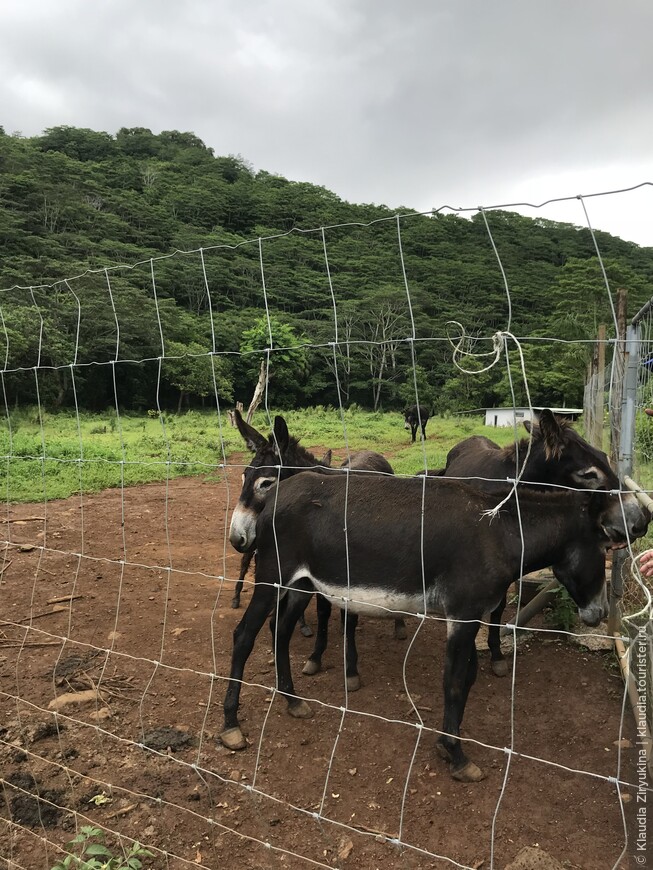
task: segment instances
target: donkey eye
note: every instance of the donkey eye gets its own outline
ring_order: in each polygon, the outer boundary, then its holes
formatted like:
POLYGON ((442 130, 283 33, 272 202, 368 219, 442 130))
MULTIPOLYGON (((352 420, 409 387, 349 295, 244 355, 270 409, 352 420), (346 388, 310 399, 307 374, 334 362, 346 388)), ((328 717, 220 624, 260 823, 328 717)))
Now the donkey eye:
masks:
POLYGON ((579 477, 585 480, 598 480, 598 474, 594 469, 589 469, 579 473, 579 477))

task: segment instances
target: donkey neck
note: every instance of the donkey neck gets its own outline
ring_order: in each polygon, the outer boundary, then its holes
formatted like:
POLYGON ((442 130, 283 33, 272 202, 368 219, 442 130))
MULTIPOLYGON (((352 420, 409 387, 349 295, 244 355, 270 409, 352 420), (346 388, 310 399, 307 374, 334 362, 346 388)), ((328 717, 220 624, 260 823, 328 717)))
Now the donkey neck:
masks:
POLYGON ((311 453, 299 443, 298 439, 291 437, 287 447, 281 457, 281 478, 284 479, 294 475, 305 469, 310 469, 319 472, 323 469, 319 464, 320 460, 311 453))
POLYGON ((593 528, 587 494, 539 492, 528 493, 524 490, 520 495, 519 513, 515 504, 511 502, 508 508, 509 515, 506 539, 506 549, 510 554, 518 573, 523 563, 523 573, 539 570, 566 558, 571 547, 582 548, 593 528))
POLYGON ((505 449, 504 460, 515 466, 516 475, 523 469, 523 473, 521 479, 525 482, 550 482, 552 467, 547 462, 543 445, 539 440, 532 442, 530 452, 528 454, 529 439, 525 438, 505 449))

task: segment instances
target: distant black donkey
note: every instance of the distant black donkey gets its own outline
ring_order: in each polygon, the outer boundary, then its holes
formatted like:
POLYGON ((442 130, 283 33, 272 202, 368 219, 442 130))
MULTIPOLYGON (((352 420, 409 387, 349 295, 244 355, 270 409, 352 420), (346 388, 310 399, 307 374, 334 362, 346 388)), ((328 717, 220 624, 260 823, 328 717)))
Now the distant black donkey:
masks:
POLYGON ((425 439, 425 433, 426 425, 431 414, 429 409, 424 406, 418 405, 414 405, 406 408, 402 411, 405 421, 405 429, 411 431, 411 441, 415 443, 416 439, 417 430, 421 427, 422 438, 425 439))

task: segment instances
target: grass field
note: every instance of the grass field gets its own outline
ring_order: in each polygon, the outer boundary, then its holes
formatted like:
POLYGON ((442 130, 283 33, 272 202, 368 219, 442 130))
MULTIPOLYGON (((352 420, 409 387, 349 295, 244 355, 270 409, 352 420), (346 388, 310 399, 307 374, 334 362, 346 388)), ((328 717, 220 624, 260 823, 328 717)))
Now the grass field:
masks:
MULTIPOLYGON (((50 413, 33 407, 14 412, 0 424, 0 462, 4 464, 4 474, 0 474, 2 498, 8 502, 34 502, 66 497, 79 492, 96 492, 109 487, 128 486, 186 475, 212 475, 220 465, 247 451, 238 431, 230 425, 226 416, 213 411, 176 414, 117 415, 111 411, 99 414, 50 413)), ((309 449, 332 448, 338 457, 363 448, 375 449, 387 456, 398 474, 413 474, 422 469, 442 467, 451 446, 470 434, 486 434, 503 444, 513 441, 512 429, 491 429, 484 426, 482 417, 435 417, 428 421, 426 442, 411 444, 400 413, 369 413, 353 407, 342 414, 336 409, 318 408, 284 413, 289 429, 309 449)), ((269 434, 274 413, 258 411, 252 423, 260 431, 269 434)))

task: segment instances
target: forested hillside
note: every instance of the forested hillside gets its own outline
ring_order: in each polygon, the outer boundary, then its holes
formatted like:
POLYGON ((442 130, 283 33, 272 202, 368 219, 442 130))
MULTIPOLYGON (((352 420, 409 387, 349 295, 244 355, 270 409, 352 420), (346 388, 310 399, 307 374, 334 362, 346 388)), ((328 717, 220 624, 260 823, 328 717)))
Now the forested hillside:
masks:
MULTIPOLYGON (((74 404, 98 410, 117 401, 124 409, 173 408, 183 402, 196 405, 217 393, 221 402, 249 401, 264 348, 270 346, 266 304, 272 329, 270 402, 278 407, 346 403, 390 410, 414 396, 411 343, 402 341, 416 330, 415 354, 420 397, 439 411, 485 406, 509 399, 505 366, 476 377, 460 376, 452 366, 446 321, 459 320, 469 335, 486 339, 507 325, 508 307, 503 278, 481 213, 470 220, 454 215, 415 216, 407 206, 399 220, 384 206, 349 204, 322 187, 291 181, 266 171, 255 171, 241 157, 217 156, 193 134, 170 131, 155 135, 143 128, 121 129, 117 135, 59 126, 31 139, 0 133, 0 360, 6 360, 4 384, 9 401, 40 401, 55 408, 74 404), (332 287, 336 302, 338 335, 335 331, 332 287)), ((608 298, 590 231, 497 210, 485 214, 506 273, 512 301, 511 331, 522 339, 534 404, 579 404, 590 344, 562 344, 549 339, 593 339, 600 322, 614 335, 608 298)), ((596 235, 612 290, 627 286, 631 313, 653 295, 653 252, 598 231, 596 235)), ((490 350, 486 340, 477 349, 490 350)))

